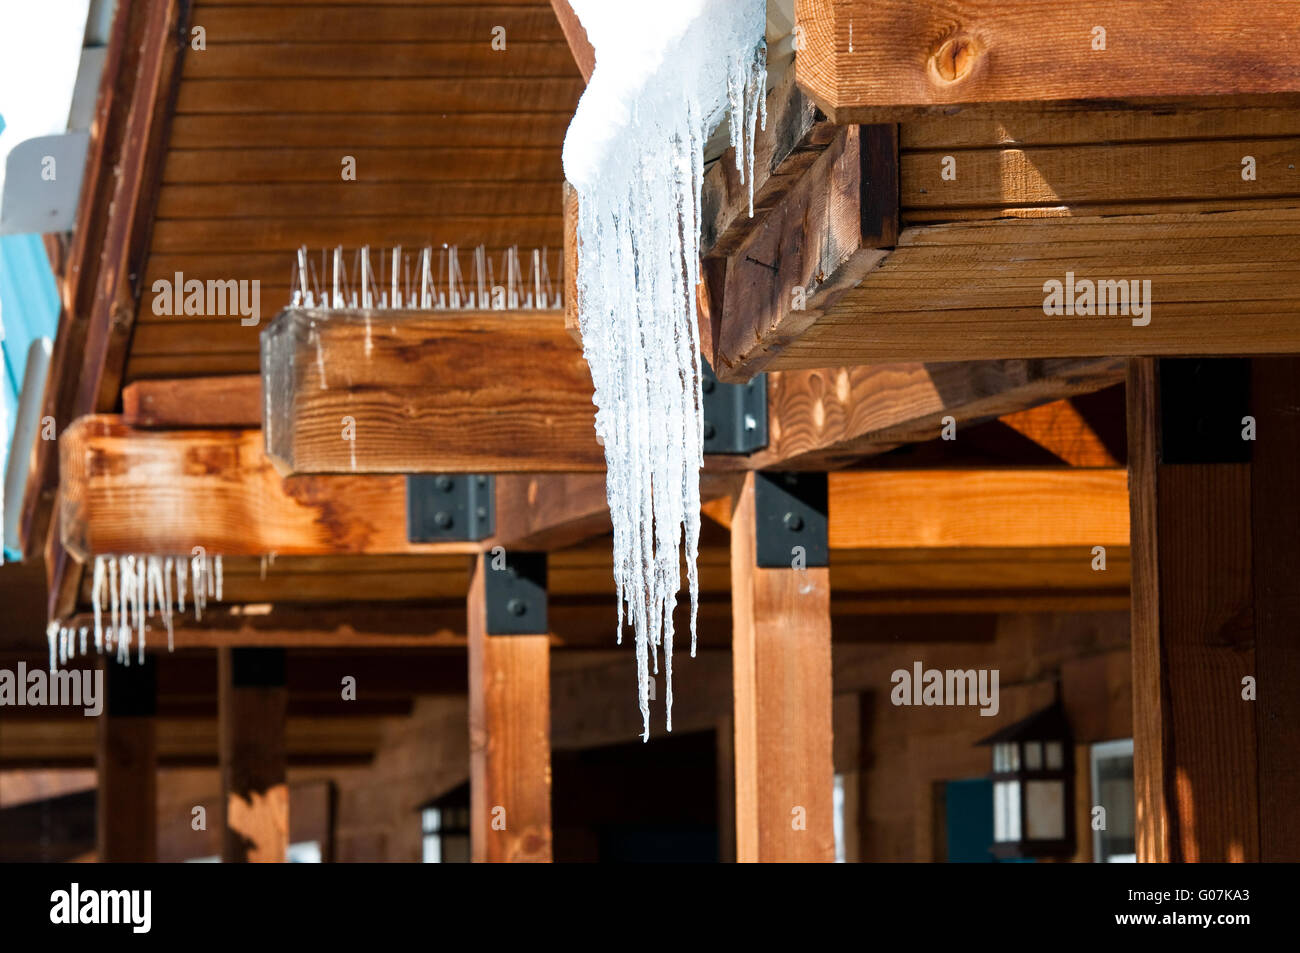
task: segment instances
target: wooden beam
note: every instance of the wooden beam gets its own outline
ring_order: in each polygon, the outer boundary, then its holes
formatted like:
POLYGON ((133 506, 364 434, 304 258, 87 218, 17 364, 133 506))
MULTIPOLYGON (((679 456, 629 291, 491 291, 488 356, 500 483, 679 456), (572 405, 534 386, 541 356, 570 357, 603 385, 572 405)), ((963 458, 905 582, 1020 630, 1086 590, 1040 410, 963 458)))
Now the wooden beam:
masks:
POLYGON ((289 473, 603 471, 604 453, 595 438, 591 378, 580 348, 565 331, 560 312, 477 312, 313 311, 284 310, 263 334, 262 363, 266 404, 264 424, 268 454, 289 473))
POLYGON ((1068 400, 1059 400, 1000 417, 1002 423, 1027 437, 1071 466, 1082 467, 1114 467, 1119 461, 1075 404, 1068 400))
MULTIPOLYGON (((129 124, 135 117, 133 94, 142 71, 142 61, 161 39, 154 15, 157 3, 119 4, 115 10, 99 86, 83 184, 78 201, 77 219, 60 288, 61 310, 41 416, 53 418, 59 431, 89 409, 77 404, 90 321, 100 283, 101 259, 110 218, 128 216, 132 212, 115 201, 129 124)), ((39 441, 22 502, 22 535, 25 560, 39 559, 46 545, 58 481, 58 454, 54 441, 39 441)))
POLYGON ((1128 475, 1124 469, 1059 469, 890 471, 853 471, 830 474, 830 544, 833 549, 868 548, 1060 547, 1124 546, 1129 542, 1128 475))
POLYGON ((709 286, 708 307, 712 322, 712 365, 720 380, 732 382, 745 381, 768 364, 773 356, 817 321, 820 315, 882 263, 898 235, 897 129, 891 125, 841 128, 834 140, 753 228, 724 264, 716 263, 709 286))
POLYGON ((61 437, 62 463, 61 503, 63 543, 80 561, 103 553, 187 553, 198 545, 217 555, 476 552, 480 546, 473 543, 409 543, 406 528, 406 489, 404 477, 280 477, 264 454, 260 431, 134 431, 114 416, 95 416, 80 419, 61 437))
POLYGON ((551 0, 552 6, 578 69, 584 81, 589 81, 595 65, 595 52, 580 21, 567 0, 551 0))
POLYGON ((1023 410, 1043 403, 1104 388, 1123 380, 1125 361, 1114 358, 1029 361, 1018 360, 939 364, 883 364, 771 373, 768 379, 769 447, 751 456, 749 464, 756 468, 832 470, 904 444, 937 438, 948 416, 959 426, 1023 410))
POLYGON ((94 675, 104 677, 104 712, 98 720, 96 763, 98 778, 98 794, 96 806, 98 861, 148 863, 156 861, 157 818, 156 672, 152 660, 125 666, 105 658, 94 675))
POLYGON ((895 121, 922 111, 974 105, 1026 105, 1037 102, 1125 100, 1300 92, 1292 51, 1300 37, 1300 28, 1288 9, 1264 0, 1243 0, 1229 8, 1210 0, 1169 0, 1145 6, 1114 0, 1057 8, 1029 0, 968 0, 959 4, 933 0, 797 0, 796 17, 806 39, 794 66, 800 83, 836 123, 895 121), (1178 70, 1163 68, 1168 61, 1182 64, 1178 70))
POLYGON ((255 429, 261 427, 262 413, 261 377, 254 375, 243 375, 134 381, 122 390, 123 411, 122 422, 129 427, 144 429, 209 429, 222 428, 255 429))
POLYGON ((232 649, 219 649, 219 739, 223 800, 223 824, 222 861, 226 863, 249 862, 285 862, 289 836, 289 793, 286 778, 285 732, 287 699, 284 650, 276 648, 232 649))
POLYGON ((1292 634, 1300 612, 1289 585, 1277 586, 1293 570, 1297 557, 1293 499, 1298 466, 1290 457, 1300 435, 1294 412, 1296 360, 1274 361, 1240 361, 1134 361, 1128 385, 1133 557, 1132 637, 1138 861, 1241 861, 1297 859, 1300 847, 1293 811, 1281 809, 1278 798, 1293 798, 1300 736, 1283 720, 1294 716, 1295 704, 1284 687, 1295 672, 1292 634), (1243 416, 1256 418, 1258 441, 1243 441, 1243 416), (1257 679, 1258 701, 1247 692, 1247 679, 1257 679))
MULTIPOLYGON (((738 377, 762 365, 781 370, 870 363, 972 361, 1020 358, 1285 353, 1300 351, 1300 282, 1293 266, 1300 252, 1300 209, 1278 208, 1203 214, 1176 213, 1104 218, 1087 217, 960 223, 907 228, 886 260, 818 317, 803 320, 798 334, 778 323, 718 357, 738 377), (1142 288, 1145 314, 1046 314, 1051 280, 1065 288, 1075 281, 1150 282, 1149 294, 1142 288)), ((743 335, 744 321, 731 335, 743 335)))
POLYGON ((472 857, 475 862, 549 862, 552 858, 550 740, 549 636, 543 632, 520 635, 489 635, 484 574, 494 571, 482 554, 474 562, 467 599, 469 639, 469 705, 472 857))
POLYGON ((832 790, 830 577, 828 568, 786 569, 760 568, 757 564, 757 523, 755 511, 755 475, 748 474, 739 496, 732 524, 733 663, 736 785, 736 859, 741 862, 774 861, 834 861, 832 790))

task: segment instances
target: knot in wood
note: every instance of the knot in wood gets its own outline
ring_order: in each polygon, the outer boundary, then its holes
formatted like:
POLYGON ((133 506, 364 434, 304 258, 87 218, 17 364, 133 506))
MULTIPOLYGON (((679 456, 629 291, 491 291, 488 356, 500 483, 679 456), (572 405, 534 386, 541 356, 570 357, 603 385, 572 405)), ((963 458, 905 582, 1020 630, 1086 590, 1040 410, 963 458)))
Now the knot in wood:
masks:
POLYGON ((978 51, 975 41, 970 36, 959 35, 946 38, 933 54, 931 60, 932 70, 939 80, 946 83, 955 83, 967 77, 973 69, 978 51))

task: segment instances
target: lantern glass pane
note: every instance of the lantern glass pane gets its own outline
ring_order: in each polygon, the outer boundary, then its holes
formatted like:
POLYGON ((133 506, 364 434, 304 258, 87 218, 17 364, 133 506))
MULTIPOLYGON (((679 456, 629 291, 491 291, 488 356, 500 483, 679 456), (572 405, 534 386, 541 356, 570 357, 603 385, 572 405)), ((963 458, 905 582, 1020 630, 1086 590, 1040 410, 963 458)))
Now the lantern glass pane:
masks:
POLYGON ((1065 783, 1061 781, 1030 781, 1025 784, 1026 809, 1025 814, 1027 840, 1060 840, 1065 838, 1065 783))
POLYGON ((1018 781, 1003 781, 994 783, 994 839, 998 842, 1016 841, 1020 839, 1020 794, 1018 781))
POLYGON ((1043 747, 1041 742, 1034 741, 1024 743, 1024 761, 1025 769, 1029 771, 1038 771, 1042 769, 1043 757, 1043 747))
POLYGON ((1065 762, 1063 757, 1064 747, 1063 743, 1059 741, 1046 742, 1046 766, 1048 770, 1062 770, 1065 762))

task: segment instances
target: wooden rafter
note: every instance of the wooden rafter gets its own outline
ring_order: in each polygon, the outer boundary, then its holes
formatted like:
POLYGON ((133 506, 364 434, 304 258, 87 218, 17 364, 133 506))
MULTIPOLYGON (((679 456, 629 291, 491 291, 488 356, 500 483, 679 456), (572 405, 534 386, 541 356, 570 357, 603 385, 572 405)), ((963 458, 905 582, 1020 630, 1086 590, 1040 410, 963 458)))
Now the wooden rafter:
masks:
POLYGON ((1059 6, 1028 0, 838 0, 797 0, 796 17, 806 39, 794 65, 801 84, 835 122, 882 122, 958 106, 1022 106, 1045 102, 1171 99, 1208 96, 1300 93, 1300 79, 1292 52, 1300 37, 1300 26, 1290 9, 1267 0, 1242 0, 1229 6, 1210 0, 1167 0, 1143 5, 1114 0, 1059 6), (1179 62, 1181 69, 1164 68, 1167 62, 1179 62))

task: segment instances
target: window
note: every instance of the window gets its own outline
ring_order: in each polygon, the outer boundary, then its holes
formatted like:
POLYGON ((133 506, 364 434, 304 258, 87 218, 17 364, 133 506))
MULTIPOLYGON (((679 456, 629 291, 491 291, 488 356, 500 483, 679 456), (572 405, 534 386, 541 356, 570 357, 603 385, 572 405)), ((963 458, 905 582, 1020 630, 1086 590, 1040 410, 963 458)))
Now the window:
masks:
POLYGON ((469 789, 466 783, 443 796, 426 803, 420 810, 423 839, 423 863, 468 863, 470 859, 469 808, 469 789))
POLYGON ((1105 830, 1093 830, 1095 862, 1106 863, 1135 862, 1135 797, 1133 773, 1133 739, 1122 739, 1092 745, 1090 755, 1091 794, 1094 811, 1098 806, 1104 809, 1105 830))

